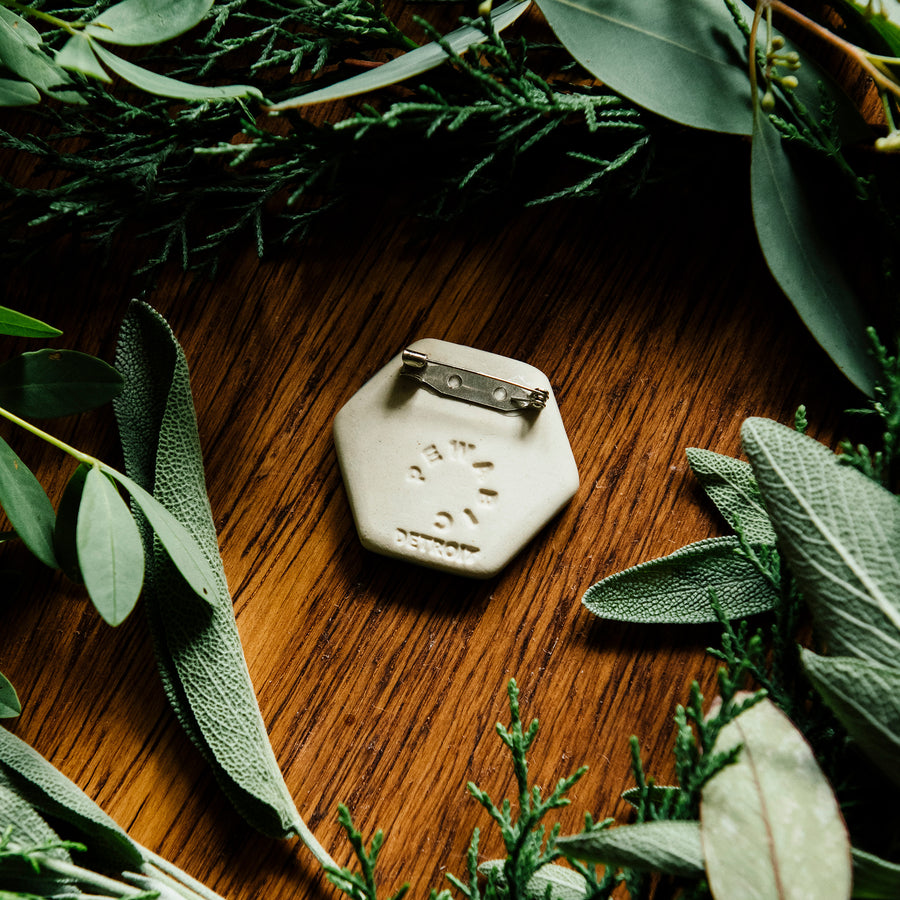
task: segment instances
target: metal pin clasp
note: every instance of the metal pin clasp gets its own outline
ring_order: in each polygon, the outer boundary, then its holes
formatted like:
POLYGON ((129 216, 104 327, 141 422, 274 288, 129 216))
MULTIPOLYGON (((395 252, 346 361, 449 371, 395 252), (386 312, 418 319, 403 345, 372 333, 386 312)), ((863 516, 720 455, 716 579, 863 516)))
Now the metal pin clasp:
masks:
POLYGON ((521 411, 528 409, 544 409, 549 396, 548 390, 531 388, 478 372, 431 360, 426 354, 408 348, 403 351, 401 373, 417 379, 442 395, 504 412, 521 411))

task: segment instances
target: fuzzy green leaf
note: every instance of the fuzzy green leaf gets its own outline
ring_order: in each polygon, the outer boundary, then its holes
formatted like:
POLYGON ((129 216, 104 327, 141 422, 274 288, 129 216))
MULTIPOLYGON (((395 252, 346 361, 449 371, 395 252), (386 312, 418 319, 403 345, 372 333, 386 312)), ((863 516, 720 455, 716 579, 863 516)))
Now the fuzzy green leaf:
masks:
POLYGON ((699 822, 691 821, 652 821, 560 838, 557 842, 558 849, 569 858, 615 866, 697 878, 703 873, 703 857, 701 847, 699 822))
POLYGON ((213 4, 213 0, 125 0, 108 8, 86 26, 85 33, 94 39, 113 44, 134 46, 160 43, 172 39, 194 27, 206 16, 213 4))
POLYGON ((40 812, 55 820, 67 823, 74 827, 89 846, 110 865, 121 870, 139 871, 143 862, 143 854, 123 830, 72 782, 27 744, 4 728, 0 728, 0 768, 9 780, 15 792, 40 812))
POLYGON ((19 715, 21 711, 21 705, 13 685, 9 681, 1 672, 0 675, 0 718, 11 718, 19 715))
POLYGON ((852 848, 853 870, 853 897, 862 900, 896 900, 900 895, 900 864, 882 859, 870 853, 852 848))
POLYGON ((713 752, 728 752, 741 746, 737 761, 721 770, 703 787, 701 799, 701 834, 708 881, 715 900, 778 900, 814 896, 819 900, 847 900, 851 889, 851 869, 849 840, 835 796, 801 733, 771 701, 765 699, 750 707, 722 729, 715 743, 713 752))
POLYGON ((755 566, 739 553, 740 543, 736 537, 720 537, 692 543, 665 557, 649 561, 610 576, 589 588, 581 600, 590 611, 601 618, 648 623, 687 624, 718 621, 711 597, 712 590, 727 618, 745 617, 771 609, 777 599, 776 592, 755 566))
MULTIPOLYGON (((149 557, 145 602, 153 632, 158 664, 166 690, 184 728, 210 764, 232 802, 251 824, 266 833, 284 837, 304 826, 285 786, 267 736, 241 647, 206 493, 202 459, 185 357, 167 324, 148 305, 133 303, 123 324, 117 355, 117 366, 125 377, 125 389, 115 404, 127 469, 136 481, 148 488, 191 531, 214 569, 215 579, 211 610, 186 601, 187 585, 157 547, 149 557)), ((153 546, 149 529, 143 529, 145 546, 153 546)))
POLYGON ((235 85, 216 87, 189 84, 167 76, 161 75, 127 61, 94 42, 93 49, 101 61, 112 71, 130 83, 151 94, 178 99, 197 101, 208 100, 224 100, 251 97, 262 98, 262 93, 254 87, 245 85, 235 85))
POLYGON ((536 0, 553 30, 575 59, 607 85, 639 105, 668 118, 693 127, 748 135, 753 127, 744 41, 722 0, 600 0, 536 0))
POLYGON ((751 189, 754 222, 760 245, 770 271, 815 339, 850 381, 867 394, 872 394, 876 369, 870 357, 866 328, 869 323, 862 303, 842 272, 834 249, 822 233, 822 221, 811 209, 807 192, 784 148, 780 135, 765 115, 756 115, 752 144, 751 189))
MULTIPOLYGON (((553 864, 547 864, 540 867, 530 879, 525 887, 524 900, 587 900, 592 892, 587 880, 579 873, 570 868, 553 864)), ((504 872, 505 860, 497 859, 482 863, 478 868, 480 873, 487 876, 495 872, 499 884, 505 884, 504 872)))
POLYGON ((900 499, 856 470, 840 464, 838 458, 819 442, 768 419, 750 418, 742 427, 743 441, 782 550, 815 617, 821 635, 833 656, 852 656, 894 667, 900 665, 900 499))
POLYGON ((88 411, 112 400, 121 390, 122 379, 115 369, 96 357, 70 350, 54 350, 49 348, 16 356, 0 365, 0 406, 20 416, 42 418, 65 416, 88 411))
POLYGON ((101 65, 93 49, 91 39, 83 32, 78 32, 65 43, 56 54, 55 62, 62 67, 108 83, 112 82, 111 78, 101 65))
POLYGON ((86 476, 77 519, 76 539, 79 567, 91 600, 104 620, 113 627, 120 624, 132 610, 140 594, 144 575, 144 553, 140 534, 131 513, 112 482, 96 467, 92 467, 86 476))
POLYGON ((61 335, 61 331, 37 319, 6 307, 0 306, 0 334, 15 336, 41 338, 49 338, 61 335))
POLYGON ((866 755, 892 780, 900 785, 900 669, 849 657, 823 657, 805 649, 800 652, 803 666, 812 684, 866 755))
MULTIPOLYGON (((12 841, 24 847, 34 847, 59 843, 59 837, 35 809, 15 791, 9 778, 0 768, 0 835, 12 827, 11 836, 12 841)), ((46 852, 53 858, 70 860, 69 852, 57 846, 46 852)))
POLYGON ((55 554, 60 568, 72 581, 79 582, 83 581, 78 560, 77 541, 77 525, 79 509, 85 481, 88 472, 93 467, 83 462, 76 469, 69 480, 58 507, 53 539, 55 554))
POLYGON ((686 453, 691 469, 728 524, 736 531, 740 530, 747 542, 753 545, 770 545, 775 543, 775 536, 750 466, 747 462, 699 448, 687 448, 686 453))
POLYGON ((40 93, 34 86, 27 82, 3 78, 0 78, 0 106, 21 106, 34 104, 40 102, 40 93))
POLYGON ((0 437, 0 503, 15 531, 31 552, 46 565, 52 568, 57 567, 53 546, 53 533, 55 525, 55 514, 47 494, 32 473, 4 440, 0 437))
MULTIPOLYGON (((396 58, 380 66, 325 88, 290 98, 268 108, 271 113, 372 92, 386 86, 402 82, 432 69, 447 61, 448 56, 443 46, 437 42, 431 42, 396 58)), ((484 32, 471 26, 464 26, 445 36, 444 41, 454 53, 460 54, 472 46, 483 42, 488 38, 484 32)), ((498 32, 511 24, 530 6, 531 0, 509 0, 492 12, 492 24, 498 32)))

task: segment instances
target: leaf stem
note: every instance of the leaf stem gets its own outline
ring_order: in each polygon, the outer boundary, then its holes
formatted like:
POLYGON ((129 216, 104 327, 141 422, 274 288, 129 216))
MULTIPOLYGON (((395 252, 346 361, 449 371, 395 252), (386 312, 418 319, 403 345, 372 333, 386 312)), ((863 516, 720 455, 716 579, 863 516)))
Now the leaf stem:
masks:
MULTIPOLYGON (((80 451, 5 409, 0 406, 0 416, 6 419, 76 459, 80 462, 90 465, 100 465, 100 461, 94 457, 80 451)), ((8 0, 0 0, 4 4, 8 0)))
POLYGON ((73 35, 79 31, 77 23, 68 22, 57 17, 28 5, 17 0, 0 0, 0 5, 13 9, 24 14, 38 19, 44 21, 73 35))
MULTIPOLYGON (((40 853, 29 853, 28 858, 41 868, 95 889, 103 892, 107 896, 126 898, 137 893, 132 886, 100 874, 96 873, 64 860, 52 858, 40 853)), ((7 848, 21 852, 22 848, 10 842, 7 848)))
POLYGON ((141 852, 146 861, 143 871, 145 875, 162 882, 170 886, 179 893, 187 897, 198 897, 204 900, 223 900, 222 897, 165 859, 141 846, 141 852), (191 893, 184 894, 184 889, 191 893))

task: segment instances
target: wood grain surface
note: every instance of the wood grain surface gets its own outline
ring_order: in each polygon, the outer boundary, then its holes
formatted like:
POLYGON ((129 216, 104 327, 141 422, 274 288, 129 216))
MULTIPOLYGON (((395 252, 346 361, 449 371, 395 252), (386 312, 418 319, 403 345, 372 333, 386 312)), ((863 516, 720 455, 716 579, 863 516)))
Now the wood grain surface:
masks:
MULTIPOLYGON (((628 738, 640 736, 647 768, 663 783, 672 778, 672 715, 695 677, 712 697, 715 663, 703 650, 717 639, 716 628, 637 627, 599 622, 580 605, 580 596, 598 578, 725 530, 688 471, 683 448, 694 445, 737 456, 740 424, 750 414, 790 421, 798 404, 807 403, 814 434, 830 441, 842 430, 838 412, 858 399, 805 332, 761 263, 750 223, 744 171, 658 190, 632 202, 559 206, 433 229, 374 209, 342 218, 292 252, 264 262, 241 248, 213 281, 168 268, 145 298, 169 320, 189 360, 210 495, 241 637, 273 748, 300 811, 336 860, 348 864, 352 855, 336 821, 336 805, 345 801, 365 835, 387 832, 380 870, 385 892, 409 880, 414 898, 446 885, 446 872, 462 873, 472 828, 481 828, 483 859, 500 855, 500 836, 464 786, 473 780, 497 799, 510 794, 515 782, 493 724, 508 720, 505 687, 513 676, 521 688, 524 715, 542 722, 531 760, 534 781, 547 789, 584 762, 591 767, 559 817, 565 831, 578 829, 585 811, 627 819, 619 794, 630 786, 628 738), (335 414, 364 381, 405 345, 418 337, 438 337, 521 359, 545 371, 554 387, 582 478, 576 497, 500 575, 484 583, 437 573, 364 552, 357 538, 329 430, 335 414)), ((140 609, 114 631, 102 623, 80 590, 10 545, 0 550, 0 568, 22 570, 25 590, 0 599, 0 667, 20 692, 23 714, 6 724, 67 774, 136 838, 230 899, 336 897, 301 845, 258 837, 235 815, 166 704, 140 609)), ((133 247, 123 238, 108 262, 55 247, 37 266, 9 273, 2 303, 51 320, 66 332, 56 344, 112 358, 117 330, 133 290, 133 247)), ((57 435, 115 465, 120 463, 111 412, 102 411, 50 425, 57 435)), ((73 464, 3 423, 0 428, 57 501, 73 464)), ((30 345, 10 340, 2 345, 3 357, 30 345)))

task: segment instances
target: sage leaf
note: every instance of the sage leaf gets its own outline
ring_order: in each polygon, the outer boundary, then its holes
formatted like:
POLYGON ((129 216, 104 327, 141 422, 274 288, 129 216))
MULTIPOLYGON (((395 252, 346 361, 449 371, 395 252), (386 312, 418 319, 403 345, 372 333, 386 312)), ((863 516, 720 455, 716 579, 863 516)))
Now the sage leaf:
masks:
POLYGON ((114 485, 95 465, 86 475, 77 521, 76 540, 79 566, 89 597, 104 620, 113 627, 120 624, 132 610, 140 594, 144 575, 144 553, 141 536, 129 510, 114 485))
MULTIPOLYGON (((593 892, 584 876, 570 868, 553 864, 545 864, 538 869, 526 884, 524 900, 587 900, 593 892)), ((505 860, 499 859, 488 861, 479 865, 479 872, 486 876, 494 872, 499 884, 504 885, 506 881, 504 873, 505 860)))
POLYGON ((88 23, 83 32, 91 37, 106 43, 131 46, 161 43, 172 39, 194 27, 205 17, 213 5, 213 0, 125 0, 110 7, 88 23))
POLYGON ((689 624, 718 621, 711 597, 711 590, 727 618, 741 618, 768 610, 776 603, 777 595, 770 583, 746 557, 740 554, 740 541, 735 537, 729 536, 704 540, 686 545, 668 556, 648 561, 605 578, 588 589, 581 600, 587 609, 601 618, 623 621, 647 623, 689 624))
POLYGON ((55 514, 49 498, 36 478, 7 443, 0 437, 0 504, 19 537, 32 553, 46 565, 52 568, 57 567, 53 545, 53 535, 55 524, 55 514))
POLYGON ((46 338, 59 336, 63 333, 58 329, 30 316, 0 305, 0 334, 25 337, 46 338))
POLYGON ((895 783, 900 784, 900 668, 890 667, 849 657, 825 657, 804 649, 801 653, 801 659, 807 675, 815 688, 865 754, 895 783))
POLYGON ((55 62, 62 67, 111 84, 112 79, 102 66, 94 52, 91 39, 82 31, 75 34, 59 49, 55 56, 55 62))
POLYGON ((0 367, 0 406, 20 416, 39 418, 48 418, 71 415, 91 410, 112 400, 121 390, 122 379, 116 370, 100 359, 78 351, 43 349, 38 351, 25 353, 4 362, 0 367))
POLYGON ((92 48, 102 63, 123 79, 149 93, 160 96, 186 100, 226 100, 247 97, 262 98, 262 94, 257 88, 246 85, 235 85, 216 87, 189 84, 170 77, 158 74, 128 61, 114 54, 94 41, 92 48))
MULTIPOLYGON (((431 42, 408 52, 380 66, 327 87, 294 97, 268 107, 269 112, 275 113, 288 109, 331 101, 374 91, 409 79, 432 69, 447 61, 448 57, 445 47, 441 43, 431 42)), ((488 38, 484 32, 472 26, 464 26, 444 36, 444 44, 458 55, 472 46, 483 42, 488 38)), ((530 5, 531 0, 508 0, 492 12, 492 22, 496 31, 502 30, 515 21, 530 5)))
POLYGON ((81 463, 70 477, 58 506, 53 538, 54 550, 59 568, 72 580, 76 582, 83 581, 78 560, 77 537, 77 525, 79 509, 85 481, 88 472, 93 467, 86 463, 81 463))
POLYGON ((18 716, 21 711, 21 705, 13 685, 9 681, 1 672, 0 675, 0 718, 8 718, 18 716))
POLYGON ((142 851, 115 822, 105 813, 79 788, 31 747, 4 728, 0 728, 0 768, 17 794, 29 802, 31 806, 52 820, 67 823, 77 830, 92 850, 117 869, 139 871, 143 861, 142 851))
POLYGON ((780 136, 766 115, 755 116, 751 160, 751 193, 754 223, 762 252, 773 276, 814 338, 851 382, 868 395, 872 394, 875 377, 875 367, 869 355, 866 314, 861 301, 841 270, 836 252, 822 234, 822 221, 811 209, 807 192, 785 150, 780 136))
MULTIPOLYGON (((34 104, 40 102, 40 94, 34 86, 27 82, 4 78, 0 78, 0 106, 21 106, 34 104)), ((0 333, 9 333, 2 330, 0 325, 0 333)))
POLYGON ((556 35, 578 62, 611 88, 644 108, 691 127, 747 135, 752 131, 751 95, 747 70, 745 41, 722 0, 595 0, 536 0, 556 35))
POLYGON ((853 847, 852 851, 853 871, 853 897, 865 900, 895 900, 900 894, 900 865, 883 859, 865 851, 853 847))
MULTIPOLYGON (((185 730, 207 760, 233 804, 250 823, 265 833, 281 836, 306 831, 282 777, 266 733, 240 643, 206 492, 202 458, 185 357, 166 322, 148 306, 134 301, 122 325, 116 359, 125 380, 124 392, 114 402, 127 470, 192 532, 214 570, 213 608, 207 609, 185 600, 186 584, 158 547, 150 551, 144 601, 150 619, 158 665, 169 698, 185 730)), ((150 530, 142 528, 146 547, 153 547, 150 530)))
POLYGON ((750 466, 747 462, 700 448, 687 448, 686 454, 693 473, 728 524, 742 534, 747 543, 754 545, 774 545, 775 535, 750 466))
POLYGON ((900 499, 858 471, 840 464, 838 457, 817 441, 770 420, 750 417, 742 427, 742 438, 781 549, 815 618, 830 655, 855 657, 896 667, 900 662, 900 499))
MULTIPOLYGON (((34 847, 59 844, 59 837, 56 833, 34 808, 15 791, 7 775, 0 768, 0 835, 10 829, 10 837, 14 843, 24 847, 34 847)), ((69 860, 70 856, 67 850, 57 845, 45 851, 52 858, 69 860)))
POLYGON ((697 877, 703 874, 703 861, 699 823, 695 821, 651 821, 561 838, 557 842, 558 849, 567 857, 619 867, 690 877, 697 877))
POLYGON ((129 477, 101 463, 101 470, 124 486, 145 517, 167 555, 193 593, 212 606, 217 588, 217 578, 204 549, 188 528, 154 497, 129 477))
POLYGON ((721 730, 712 751, 725 753, 741 747, 737 761, 721 770, 703 787, 701 797, 701 837, 708 881, 715 900, 785 900, 813 896, 820 900, 844 900, 851 895, 851 869, 849 841, 836 799, 802 734, 770 700, 764 699, 747 709, 721 730))

